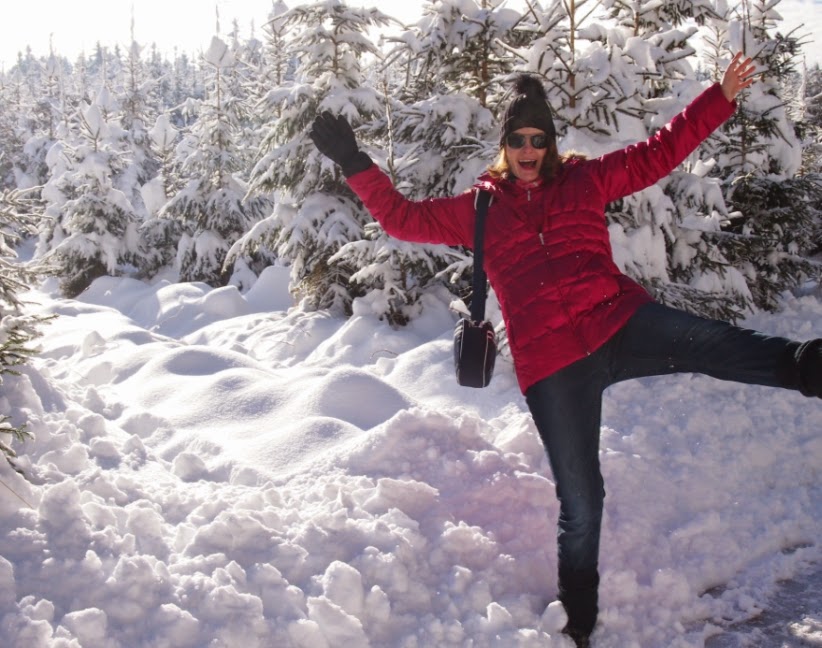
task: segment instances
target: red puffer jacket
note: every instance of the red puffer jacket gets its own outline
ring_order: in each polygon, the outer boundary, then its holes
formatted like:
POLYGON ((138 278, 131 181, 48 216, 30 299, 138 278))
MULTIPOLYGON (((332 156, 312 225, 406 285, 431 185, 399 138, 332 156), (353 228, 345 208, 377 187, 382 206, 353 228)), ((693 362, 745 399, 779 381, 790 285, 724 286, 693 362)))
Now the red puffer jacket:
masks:
POLYGON ((388 234, 407 241, 472 246, 475 217, 474 196, 477 188, 488 189, 495 195, 486 220, 485 268, 500 304, 521 390, 525 392, 531 385, 596 350, 626 323, 639 306, 652 300, 648 292, 621 272, 614 263, 604 212, 607 203, 648 187, 671 172, 716 128, 734 112, 735 104, 726 100, 718 83, 707 89, 667 125, 648 140, 591 160, 574 160, 564 163, 554 181, 525 188, 514 182, 483 177, 473 190, 457 197, 409 201, 394 189, 389 178, 375 166, 349 177, 347 181, 388 234))

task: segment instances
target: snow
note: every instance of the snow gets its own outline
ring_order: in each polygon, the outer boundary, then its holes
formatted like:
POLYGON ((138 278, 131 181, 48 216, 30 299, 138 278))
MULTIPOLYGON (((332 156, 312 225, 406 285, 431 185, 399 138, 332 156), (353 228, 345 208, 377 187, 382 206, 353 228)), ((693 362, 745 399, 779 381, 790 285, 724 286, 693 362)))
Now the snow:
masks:
POLYGON ((149 133, 153 143, 160 150, 165 150, 171 147, 177 138, 179 132, 170 122, 168 115, 162 114, 157 117, 154 125, 149 133))
MULTIPOLYGON (((236 647, 569 647, 559 631, 566 619, 556 599, 555 499, 549 466, 506 357, 500 357, 492 385, 479 391, 456 386, 451 357, 452 314, 444 297, 427 296, 420 317, 396 331, 380 321, 366 302, 357 302, 351 319, 339 319, 292 302, 286 268, 269 268, 250 291, 102 277, 76 300, 61 299, 51 282, 25 296, 39 313, 59 316, 43 328, 42 353, 18 376, 4 376, 4 406, 15 423, 25 418, 34 438, 17 446, 26 480, 0 461, 0 615, 4 645, 19 647, 236 647)), ((819 567, 822 407, 796 393, 720 382, 701 376, 683 375, 622 383, 606 392, 601 451, 607 493, 601 555, 601 615, 594 646, 700 646, 732 623, 758 616, 783 581, 819 567)), ((782 313, 752 315, 747 326, 803 340, 822 335, 822 303, 814 295, 784 296, 782 313)), ((812 629, 807 610, 793 621, 812 629)))
POLYGON ((227 44, 217 36, 212 36, 210 44, 208 48, 203 55, 204 61, 215 68, 222 69, 230 67, 234 62, 234 57, 227 44))

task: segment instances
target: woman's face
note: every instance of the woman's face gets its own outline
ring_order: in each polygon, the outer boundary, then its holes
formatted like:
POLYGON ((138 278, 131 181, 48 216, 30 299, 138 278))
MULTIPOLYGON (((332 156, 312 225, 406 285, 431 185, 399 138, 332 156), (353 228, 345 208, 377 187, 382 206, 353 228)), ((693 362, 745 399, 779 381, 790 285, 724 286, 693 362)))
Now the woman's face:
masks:
POLYGON ((525 182, 532 182, 538 179, 547 150, 548 138, 542 130, 530 127, 515 130, 505 138, 505 152, 511 172, 519 179, 525 182))

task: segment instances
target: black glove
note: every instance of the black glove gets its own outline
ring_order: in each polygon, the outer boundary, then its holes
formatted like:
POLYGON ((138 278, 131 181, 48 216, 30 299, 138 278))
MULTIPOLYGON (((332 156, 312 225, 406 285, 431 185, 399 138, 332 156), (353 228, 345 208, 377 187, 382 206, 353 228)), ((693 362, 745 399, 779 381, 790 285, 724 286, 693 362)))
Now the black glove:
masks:
POLYGON ((328 111, 322 113, 314 119, 309 135, 319 151, 342 168, 345 177, 349 177, 366 169, 373 164, 368 155, 359 150, 354 132, 347 120, 341 115, 335 117, 328 111))

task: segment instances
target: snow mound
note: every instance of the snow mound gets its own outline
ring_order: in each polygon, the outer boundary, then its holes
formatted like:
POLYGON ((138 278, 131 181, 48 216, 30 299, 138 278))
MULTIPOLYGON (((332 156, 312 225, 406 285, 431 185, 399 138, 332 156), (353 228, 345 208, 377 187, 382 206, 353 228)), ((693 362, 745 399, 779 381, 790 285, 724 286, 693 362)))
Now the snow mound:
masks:
MULTIPOLYGON (((503 360, 489 389, 460 389, 453 378, 450 342, 453 319, 443 299, 431 298, 416 322, 399 331, 378 320, 364 304, 348 321, 295 306, 267 312, 267 295, 287 293, 284 274, 278 271, 257 285, 258 295, 196 284, 146 284, 124 279, 98 279, 79 301, 32 293, 42 313, 59 315, 43 330, 42 354, 19 375, 4 377, 2 399, 14 421, 26 419, 34 438, 19 446, 22 476, 0 461, 0 528, 0 616, 7 645, 40 647, 267 646, 298 647, 383 646, 567 647, 563 612, 556 599, 556 500, 548 462, 509 366, 503 360)), ((599 647, 702 646, 725 625, 759 615, 781 582, 819 562, 822 407, 798 394, 683 375, 621 383, 606 392, 600 455, 607 493, 602 543, 599 647)), ((822 305, 812 295, 786 298, 780 315, 756 315, 749 326, 802 339, 821 335, 822 305)))

